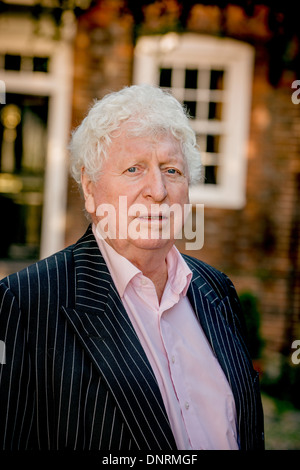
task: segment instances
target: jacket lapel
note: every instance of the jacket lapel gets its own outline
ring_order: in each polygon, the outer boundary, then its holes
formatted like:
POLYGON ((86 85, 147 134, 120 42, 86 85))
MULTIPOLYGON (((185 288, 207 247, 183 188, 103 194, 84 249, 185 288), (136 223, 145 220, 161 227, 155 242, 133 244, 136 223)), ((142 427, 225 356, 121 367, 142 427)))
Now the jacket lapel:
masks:
POLYGON ((99 372, 104 378, 110 391, 114 397, 138 447, 142 449, 177 449, 171 430, 157 382, 148 360, 120 299, 106 265, 90 228, 74 248, 74 258, 76 277, 76 303, 75 308, 62 308, 70 324, 78 336, 83 347, 88 353, 93 363, 99 372))

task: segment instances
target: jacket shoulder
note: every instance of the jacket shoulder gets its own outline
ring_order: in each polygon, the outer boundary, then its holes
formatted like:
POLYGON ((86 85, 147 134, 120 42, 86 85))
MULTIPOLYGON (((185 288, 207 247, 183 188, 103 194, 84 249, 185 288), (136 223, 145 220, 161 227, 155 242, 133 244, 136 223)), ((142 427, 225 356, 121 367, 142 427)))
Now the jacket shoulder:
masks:
POLYGON ((200 283, 202 281, 208 284, 214 291, 220 299, 221 299, 233 293, 235 293, 235 289, 232 282, 227 275, 222 272, 214 267, 198 259, 185 254, 182 255, 189 267, 193 273, 193 280, 197 279, 200 283))
POLYGON ((45 294, 51 290, 53 292, 63 292, 63 290, 69 282, 70 276, 73 269, 73 252, 74 244, 46 258, 40 260, 17 272, 11 274, 4 278, 0 281, 1 291, 9 289, 16 298, 21 299, 26 302, 32 294, 38 292, 41 300, 45 294))
POLYGON ((238 328, 242 335, 247 340, 247 330, 244 315, 238 295, 234 285, 230 279, 226 274, 202 261, 198 259, 185 255, 184 258, 190 268, 193 272, 193 281, 199 286, 205 285, 203 292, 206 291, 209 298, 215 298, 216 295, 219 300, 219 304, 224 317, 229 324, 234 326, 234 329, 238 328), (210 289, 215 293, 211 294, 210 289))

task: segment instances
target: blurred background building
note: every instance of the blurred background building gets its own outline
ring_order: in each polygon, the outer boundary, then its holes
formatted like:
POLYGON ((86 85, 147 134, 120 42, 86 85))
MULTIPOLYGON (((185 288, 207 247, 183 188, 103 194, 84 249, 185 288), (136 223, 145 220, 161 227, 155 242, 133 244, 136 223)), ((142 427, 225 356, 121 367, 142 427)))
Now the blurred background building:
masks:
MULTIPOLYGON (((0 198, 1 219, 0 242, 0 273, 2 277, 56 251, 77 240, 87 226, 82 201, 75 183, 69 178, 67 148, 71 130, 79 124, 94 100, 127 85, 145 82, 162 86, 169 90, 188 108, 202 153, 204 182, 191 189, 191 202, 205 205, 204 247, 189 253, 226 272, 234 282, 241 299, 250 332, 251 350, 256 366, 261 370, 264 389, 300 408, 300 365, 292 361, 293 341, 300 339, 299 231, 300 227, 300 33, 299 23, 300 3, 287 1, 279 2, 250 0, 225 2, 221 1, 161 0, 154 1, 110 0, 7 0, 0 2, 0 198)), ((184 240, 177 245, 185 252, 184 240)))

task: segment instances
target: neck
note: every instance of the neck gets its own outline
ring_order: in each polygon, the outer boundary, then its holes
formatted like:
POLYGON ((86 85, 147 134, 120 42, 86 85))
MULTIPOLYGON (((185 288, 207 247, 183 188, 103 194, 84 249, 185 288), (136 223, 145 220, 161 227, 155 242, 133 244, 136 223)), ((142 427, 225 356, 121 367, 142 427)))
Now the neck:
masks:
POLYGON ((162 301, 161 300, 168 277, 167 263, 165 257, 160 259, 155 260, 153 256, 147 262, 143 260, 143 263, 141 264, 137 262, 133 262, 142 272, 144 276, 148 277, 154 284, 159 302, 162 301))
POLYGON ((168 277, 167 263, 166 260, 167 253, 159 253, 154 250, 144 250, 143 256, 139 257, 135 255, 134 257, 130 257, 126 255, 127 259, 139 269, 140 269, 144 276, 148 277, 154 284, 159 302, 160 302, 162 297, 163 293, 168 277))
POLYGON ((143 275, 149 278, 154 284, 159 302, 161 301, 164 289, 167 282, 168 276, 167 262, 166 261, 167 255, 173 244, 173 242, 168 243, 163 246, 148 248, 133 246, 125 240, 119 240, 118 243, 112 243, 108 237, 106 241, 113 249, 126 258, 143 273, 143 275))
POLYGON ((169 251, 172 245, 168 244, 163 247, 152 249, 147 249, 139 247, 135 247, 131 249, 127 246, 126 250, 119 252, 124 256, 143 273, 143 275, 149 278, 154 284, 159 302, 162 301, 161 300, 168 277, 168 272, 166 259, 169 251))

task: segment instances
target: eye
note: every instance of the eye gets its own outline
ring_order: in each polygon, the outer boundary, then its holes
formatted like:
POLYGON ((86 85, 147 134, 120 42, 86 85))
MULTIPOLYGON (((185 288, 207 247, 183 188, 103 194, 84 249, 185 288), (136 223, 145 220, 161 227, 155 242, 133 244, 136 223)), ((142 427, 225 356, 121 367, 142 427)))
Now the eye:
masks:
POLYGON ((173 175, 182 175, 182 173, 179 169, 175 168, 167 168, 166 172, 168 173, 166 174, 173 175))
POLYGON ((132 176, 137 177, 142 175, 145 170, 144 166, 138 163, 134 165, 127 168, 124 172, 124 174, 128 176, 128 177, 132 176))

